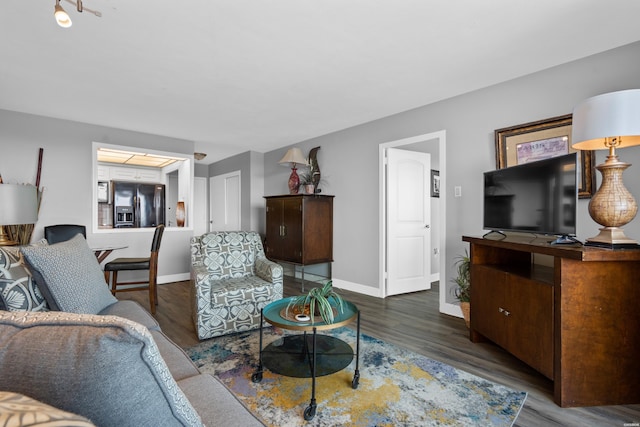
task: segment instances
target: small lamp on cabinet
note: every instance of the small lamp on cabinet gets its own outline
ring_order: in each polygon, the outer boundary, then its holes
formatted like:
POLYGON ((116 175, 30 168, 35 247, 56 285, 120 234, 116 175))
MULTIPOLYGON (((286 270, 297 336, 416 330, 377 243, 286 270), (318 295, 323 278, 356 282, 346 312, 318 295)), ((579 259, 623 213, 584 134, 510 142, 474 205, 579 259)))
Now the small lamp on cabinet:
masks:
POLYGON ((283 158, 279 162, 279 164, 290 164, 292 171, 288 181, 288 186, 290 194, 297 194, 300 182, 297 173, 297 165, 301 165, 308 166, 308 163, 301 151, 300 148, 294 147, 289 149, 283 158))
POLYGON ((572 146, 577 149, 586 150, 608 149, 609 153, 605 162, 595 167, 602 173, 602 184, 589 202, 589 213, 593 220, 603 226, 597 236, 586 240, 585 245, 614 249, 631 248, 640 248, 638 242, 625 236, 622 227, 631 221, 636 215, 638 207, 633 195, 624 187, 622 173, 631 165, 619 160, 615 150, 640 144, 640 89, 632 89, 604 94, 587 99, 574 108, 572 123, 572 146))

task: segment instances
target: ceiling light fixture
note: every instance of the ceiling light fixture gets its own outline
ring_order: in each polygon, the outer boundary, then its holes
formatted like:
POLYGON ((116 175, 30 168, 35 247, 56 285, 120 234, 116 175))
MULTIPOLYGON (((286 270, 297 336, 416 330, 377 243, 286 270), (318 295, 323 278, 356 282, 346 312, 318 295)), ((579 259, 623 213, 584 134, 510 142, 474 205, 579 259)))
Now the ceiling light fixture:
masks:
POLYGON ((204 159, 205 158, 207 154, 205 153, 199 152, 195 152, 194 154, 194 158, 199 161, 204 159))
MULTIPOLYGON (((71 20, 69 16, 60 4, 60 0, 56 0, 56 4, 54 10, 54 14, 56 21, 58 25, 64 28, 69 28, 72 24, 71 20)), ((82 0, 66 0, 67 2, 76 6, 76 10, 81 13, 85 11, 93 14, 98 17, 102 16, 101 12, 89 9, 83 6, 82 0)))
POLYGON ((64 28, 69 28, 72 24, 71 20, 68 14, 64 10, 60 4, 60 0, 56 0, 56 4, 54 10, 54 16, 58 25, 64 28))

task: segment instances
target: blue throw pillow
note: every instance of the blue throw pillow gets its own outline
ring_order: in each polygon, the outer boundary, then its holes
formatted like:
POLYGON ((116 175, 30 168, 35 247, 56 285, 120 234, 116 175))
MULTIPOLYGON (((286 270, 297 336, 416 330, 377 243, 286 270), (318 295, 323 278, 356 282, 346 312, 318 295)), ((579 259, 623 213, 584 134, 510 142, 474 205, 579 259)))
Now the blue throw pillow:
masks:
POLYGON ((82 235, 78 234, 71 240, 46 246, 21 248, 21 252, 35 279, 37 285, 44 296, 51 310, 55 310, 75 313, 96 314, 118 300, 110 292, 105 281, 103 272, 93 252, 82 235))

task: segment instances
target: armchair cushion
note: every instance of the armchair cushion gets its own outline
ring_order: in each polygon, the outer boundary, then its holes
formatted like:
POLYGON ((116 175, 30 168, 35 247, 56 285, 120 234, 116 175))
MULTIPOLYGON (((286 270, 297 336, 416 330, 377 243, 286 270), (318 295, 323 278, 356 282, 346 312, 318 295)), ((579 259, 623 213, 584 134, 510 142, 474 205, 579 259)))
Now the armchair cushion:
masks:
POLYGON ((52 310, 57 310, 76 313, 96 314, 118 300, 109 291, 105 281, 103 273, 93 252, 82 235, 78 234, 70 240, 46 246, 37 246, 23 247, 21 251, 37 284, 52 310))
POLYGON ((247 238, 246 233, 210 233, 203 236, 202 241, 202 251, 204 255, 203 260, 206 267, 211 278, 216 280, 234 277, 244 277, 253 274, 253 269, 255 261, 255 252, 253 239, 247 238))

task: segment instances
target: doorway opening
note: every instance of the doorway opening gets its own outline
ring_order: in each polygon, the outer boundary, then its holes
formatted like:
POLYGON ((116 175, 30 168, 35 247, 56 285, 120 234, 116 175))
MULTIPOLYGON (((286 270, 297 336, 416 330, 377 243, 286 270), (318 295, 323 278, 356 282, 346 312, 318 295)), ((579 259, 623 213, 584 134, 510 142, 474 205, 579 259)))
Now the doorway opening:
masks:
POLYGON ((439 281, 439 312, 454 315, 460 315, 459 306, 446 302, 446 295, 447 289, 445 275, 446 267, 446 133, 445 129, 437 132, 430 133, 379 144, 379 232, 380 240, 379 244, 380 252, 379 288, 383 297, 387 297, 388 245, 388 220, 387 189, 389 185, 387 170, 387 148, 399 148, 421 152, 431 153, 433 169, 439 169, 439 185, 441 189, 435 211, 432 209, 432 214, 437 217, 437 223, 433 224, 432 229, 437 226, 437 241, 432 246, 432 254, 434 248, 437 253, 429 255, 437 255, 437 274, 432 275, 432 281, 439 281))

